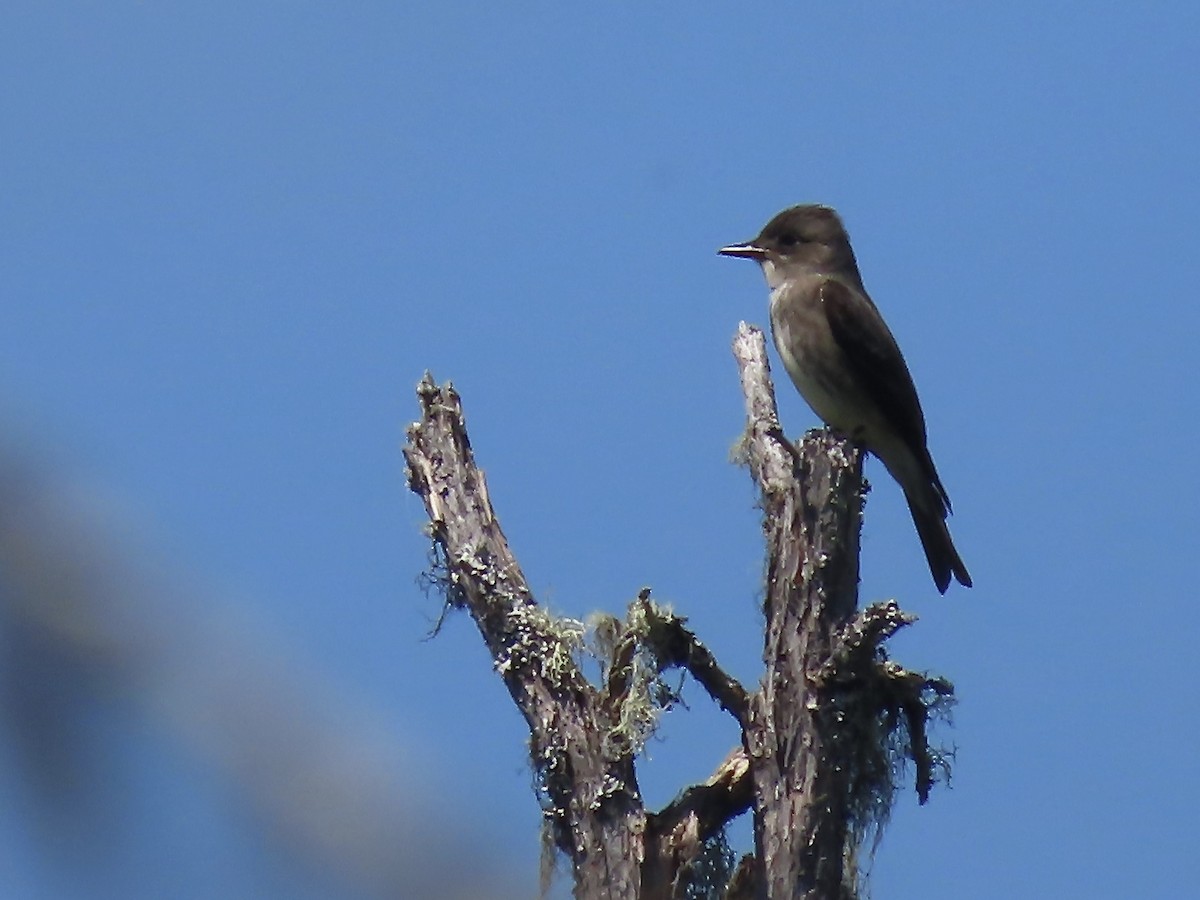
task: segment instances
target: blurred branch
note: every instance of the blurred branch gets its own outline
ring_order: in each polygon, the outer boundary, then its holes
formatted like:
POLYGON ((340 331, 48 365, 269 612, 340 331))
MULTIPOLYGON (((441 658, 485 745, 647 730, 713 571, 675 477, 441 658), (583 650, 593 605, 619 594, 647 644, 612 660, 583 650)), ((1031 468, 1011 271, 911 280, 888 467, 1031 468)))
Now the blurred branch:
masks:
MULTIPOLYGON (((217 598, 135 554, 119 536, 129 531, 97 495, 74 488, 15 454, 0 453, 0 632, 7 642, 2 677, 10 733, 21 743, 30 784, 41 785, 43 802, 65 807, 57 820, 75 822, 90 813, 103 816, 106 808, 83 802, 90 789, 110 782, 90 728, 99 712, 123 710, 176 739, 183 748, 220 769, 235 787, 229 794, 250 800, 267 832, 281 839, 295 860, 354 891, 376 896, 418 896, 445 899, 517 895, 494 867, 465 865, 455 847, 486 845, 472 831, 444 819, 433 799, 421 797, 423 775, 413 773, 395 732, 383 726, 383 717, 334 689, 279 645, 275 629, 254 626, 217 598)), ((94 825, 97 835, 130 826, 115 819, 94 825)))

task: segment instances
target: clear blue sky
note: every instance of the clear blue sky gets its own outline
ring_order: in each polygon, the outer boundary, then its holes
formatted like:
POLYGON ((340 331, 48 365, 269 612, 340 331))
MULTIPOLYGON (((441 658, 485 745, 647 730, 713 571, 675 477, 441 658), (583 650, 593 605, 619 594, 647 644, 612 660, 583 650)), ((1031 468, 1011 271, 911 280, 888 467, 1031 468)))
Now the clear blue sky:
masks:
MULTIPOLYGON (((789 5, 785 7, 448 4, 109 4, 73 8, 26 4, 8 9, 0 39, 0 291, 0 425, 56 460, 60 473, 118 499, 154 560, 196 582, 349 697, 404 748, 441 813, 468 821, 531 892, 536 883, 539 817, 525 760, 524 730, 465 615, 423 642, 439 604, 415 583, 427 560, 421 504, 405 490, 399 445, 416 409, 412 388, 425 369, 457 384, 502 523, 540 598, 567 615, 620 610, 644 584, 686 616, 726 666, 750 683, 759 673, 761 549, 751 481, 727 459, 744 421, 729 343, 739 319, 766 323, 766 290, 755 267, 714 255, 793 202, 826 202, 843 212, 869 288, 905 351, 924 402, 933 453, 957 510, 951 526, 977 587, 936 595, 899 492, 875 462, 863 544, 863 600, 895 597, 923 619, 891 647, 898 661, 946 674, 958 687, 955 782, 921 809, 906 790, 872 866, 873 897, 1178 897, 1195 890, 1197 808, 1196 574, 1198 402, 1200 8, 1193 4, 789 5)), ((123 739, 115 728, 107 764, 125 771, 124 813, 95 828, 129 832, 89 865, 86 836, 72 843, 26 828, 34 801, 8 751, 0 755, 0 833, 20 850, 2 865, 7 897, 300 896, 303 879, 257 830, 236 789, 168 741, 123 739), (130 766, 119 757, 157 748, 163 759, 130 766)), ((654 805, 711 771, 737 737, 693 684, 652 747, 642 786, 654 805)), ((817 422, 785 383, 780 396, 787 431, 796 435, 817 422)))

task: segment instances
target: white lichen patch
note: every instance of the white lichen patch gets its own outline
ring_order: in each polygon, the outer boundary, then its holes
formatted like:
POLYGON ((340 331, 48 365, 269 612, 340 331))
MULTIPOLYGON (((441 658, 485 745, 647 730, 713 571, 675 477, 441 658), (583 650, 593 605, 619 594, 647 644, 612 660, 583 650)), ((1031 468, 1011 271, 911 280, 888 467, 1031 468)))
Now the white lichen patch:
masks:
POLYGON ((539 605, 527 603, 515 603, 510 607, 507 617, 507 632, 511 637, 495 662, 497 671, 504 675, 515 666, 525 670, 532 669, 541 678, 555 685, 562 685, 573 680, 578 673, 577 656, 583 644, 585 629, 583 623, 568 617, 556 617, 539 605))

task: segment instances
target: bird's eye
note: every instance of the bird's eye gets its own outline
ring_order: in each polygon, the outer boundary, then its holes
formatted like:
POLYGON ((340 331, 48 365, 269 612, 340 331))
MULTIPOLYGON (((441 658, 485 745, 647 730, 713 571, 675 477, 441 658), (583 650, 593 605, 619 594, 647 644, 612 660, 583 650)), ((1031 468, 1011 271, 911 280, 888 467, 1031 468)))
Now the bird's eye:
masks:
POLYGON ((779 245, 784 248, 790 248, 796 246, 801 240, 793 233, 783 233, 778 239, 779 245))

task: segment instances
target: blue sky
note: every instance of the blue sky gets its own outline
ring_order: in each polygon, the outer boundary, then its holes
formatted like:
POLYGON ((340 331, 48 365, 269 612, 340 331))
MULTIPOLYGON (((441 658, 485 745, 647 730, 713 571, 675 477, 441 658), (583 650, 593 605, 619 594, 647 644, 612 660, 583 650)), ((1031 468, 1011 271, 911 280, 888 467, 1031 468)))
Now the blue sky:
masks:
MULTIPOLYGON (((739 320, 766 323, 766 289, 754 267, 714 255, 793 202, 828 202, 844 214, 868 286, 904 349, 924 403, 933 453, 957 511, 951 526, 977 587, 936 595, 899 492, 875 461, 863 543, 863 600, 893 597, 923 618, 891 647, 897 660, 949 676, 958 688, 955 782, 923 808, 903 794, 871 870, 874 897, 1181 896, 1196 885, 1197 707, 1193 559, 1198 525, 1196 334, 1200 9, 1190 4, 1016 4, 998 5, 617 6, 521 5, 110 4, 10 9, 0 40, 0 286, 0 425, 69 482, 105 497, 131 525, 131 547, 191 586, 171 616, 223 609, 357 709, 406 756, 438 816, 484 839, 526 893, 537 883, 538 825, 520 723, 466 616, 424 641, 439 606, 415 581, 426 562, 422 506, 405 489, 400 448, 422 372, 455 382, 504 527, 540 599, 569 616, 620 610, 644 584, 686 616, 727 667, 751 684, 759 674, 761 551, 751 479, 728 461, 743 418, 729 343, 739 320)), ((312 884, 261 830, 224 774, 130 713, 104 734, 105 764, 122 773, 122 813, 102 812, 72 840, 26 828, 37 801, 9 750, 0 754, 0 833, 23 850, 2 865, 10 896, 301 896, 312 884), (93 829, 122 836, 102 854, 88 854, 93 829)), ((712 770, 737 737, 693 684, 651 748, 642 789, 655 806, 712 770)), ((779 385, 786 429, 798 435, 816 420, 786 383, 779 385)))

